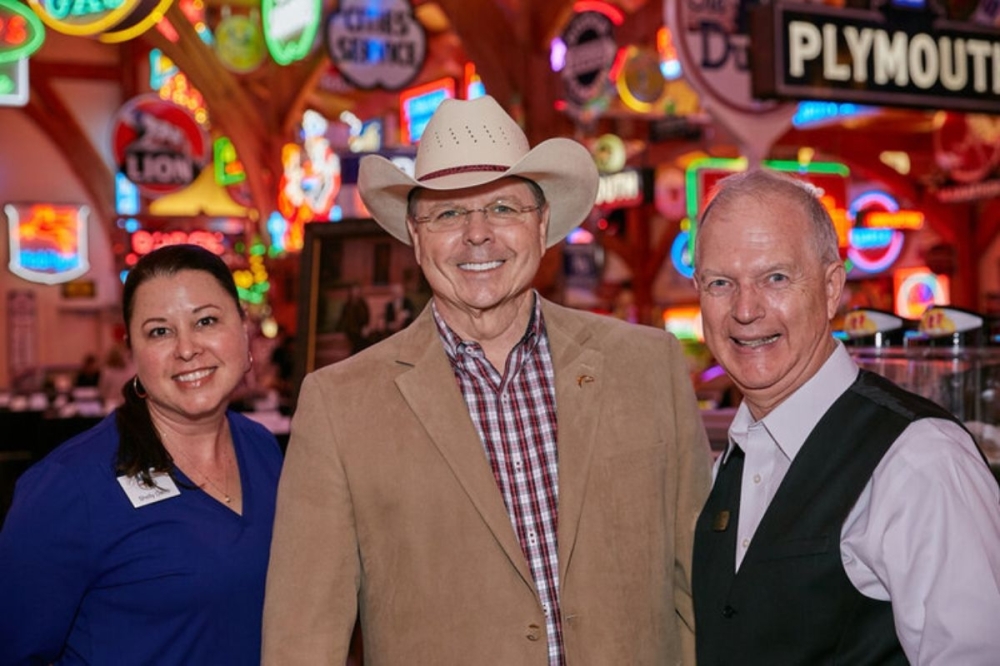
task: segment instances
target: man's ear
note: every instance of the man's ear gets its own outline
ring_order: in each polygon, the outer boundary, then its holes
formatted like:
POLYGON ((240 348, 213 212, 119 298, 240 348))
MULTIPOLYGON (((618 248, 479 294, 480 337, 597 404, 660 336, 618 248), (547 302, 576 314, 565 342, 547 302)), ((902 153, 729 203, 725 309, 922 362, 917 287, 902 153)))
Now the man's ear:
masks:
POLYGON ((406 224, 409 237, 410 238, 415 258, 417 264, 421 266, 421 261, 420 240, 415 225, 411 219, 407 215, 406 224))
POLYGON ((548 246, 548 231, 550 220, 550 205, 546 202, 540 212, 540 233, 541 251, 544 255, 548 246))
POLYGON ((826 269, 825 276, 825 286, 826 290, 828 319, 832 320, 835 317, 840 305, 846 280, 846 270, 843 261, 838 260, 829 264, 826 269))

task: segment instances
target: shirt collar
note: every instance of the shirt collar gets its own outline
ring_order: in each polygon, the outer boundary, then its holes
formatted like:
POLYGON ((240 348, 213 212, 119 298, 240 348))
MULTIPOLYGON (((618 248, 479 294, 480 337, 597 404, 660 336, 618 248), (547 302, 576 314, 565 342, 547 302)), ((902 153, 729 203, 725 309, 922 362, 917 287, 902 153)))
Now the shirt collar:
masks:
MULTIPOLYGON (((439 335, 449 359, 454 363, 463 349, 470 347, 479 347, 478 341, 472 340, 465 341, 449 326, 439 312, 436 306, 436 299, 431 299, 432 313, 439 335)), ((530 352, 538 343, 539 338, 543 334, 544 326, 541 309, 541 302, 536 290, 532 290, 533 305, 530 319, 524 334, 515 347, 523 347, 530 352)))
POLYGON ((793 460, 812 431, 822 417, 839 397, 851 386, 858 374, 859 369, 842 343, 837 340, 835 349, 817 373, 760 421, 755 422, 745 401, 739 407, 729 430, 729 443, 723 455, 723 464, 727 461, 735 443, 746 442, 750 428, 759 423, 767 430, 773 440, 789 460, 793 460))

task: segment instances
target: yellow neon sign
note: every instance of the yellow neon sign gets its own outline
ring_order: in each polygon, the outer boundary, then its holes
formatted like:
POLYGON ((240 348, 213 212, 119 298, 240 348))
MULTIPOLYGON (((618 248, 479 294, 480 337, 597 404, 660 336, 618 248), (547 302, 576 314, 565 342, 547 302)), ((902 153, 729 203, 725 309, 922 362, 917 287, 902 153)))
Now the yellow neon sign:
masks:
POLYGON ((158 23, 162 19, 173 0, 146 0, 141 8, 139 8, 120 23, 112 26, 110 30, 98 36, 99 41, 106 43, 118 43, 130 40, 141 35, 158 23), (147 13, 145 6, 152 2, 156 3, 147 13))
POLYGON ((27 0, 30 6, 46 24, 54 30, 70 35, 79 36, 94 35, 113 27, 123 20, 139 5, 142 0, 27 0))

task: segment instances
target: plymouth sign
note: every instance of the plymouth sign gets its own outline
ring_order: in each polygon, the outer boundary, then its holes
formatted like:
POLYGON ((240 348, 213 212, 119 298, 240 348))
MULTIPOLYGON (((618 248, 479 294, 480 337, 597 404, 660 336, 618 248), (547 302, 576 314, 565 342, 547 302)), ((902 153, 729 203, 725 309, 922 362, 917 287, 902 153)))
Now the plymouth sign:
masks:
POLYGON ((990 27, 943 18, 930 7, 918 9, 886 5, 880 9, 863 10, 812 5, 772 4, 753 9, 751 33, 755 43, 774 44, 774 48, 753 53, 753 93, 761 98, 818 99, 881 105, 1000 113, 1000 31, 990 27))

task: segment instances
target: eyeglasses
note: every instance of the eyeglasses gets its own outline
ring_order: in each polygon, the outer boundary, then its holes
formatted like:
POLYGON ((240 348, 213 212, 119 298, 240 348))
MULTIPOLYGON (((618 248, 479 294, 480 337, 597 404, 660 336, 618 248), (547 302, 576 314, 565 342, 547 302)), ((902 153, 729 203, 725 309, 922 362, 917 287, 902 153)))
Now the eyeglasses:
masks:
POLYGON ((473 213, 482 212, 487 222, 496 227, 512 226, 523 222, 525 214, 539 210, 542 206, 519 206, 515 204, 501 201, 497 201, 480 208, 467 208, 457 207, 435 210, 426 216, 412 216, 413 221, 421 225, 431 232, 444 232, 456 230, 464 225, 470 218, 473 213))

